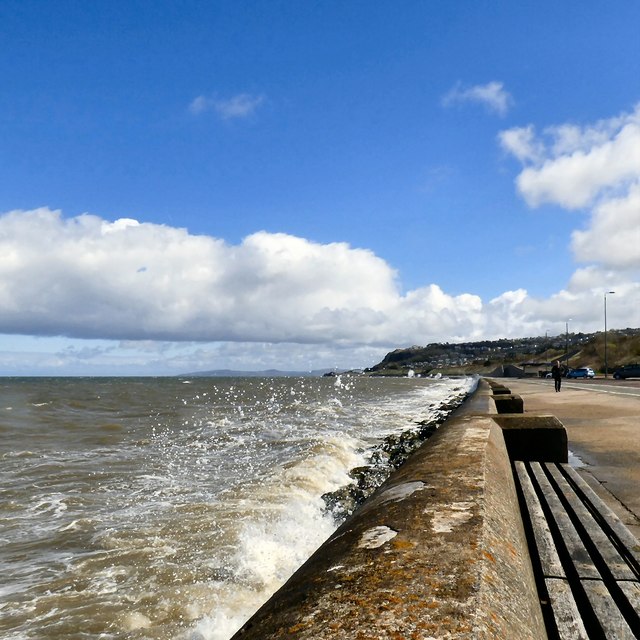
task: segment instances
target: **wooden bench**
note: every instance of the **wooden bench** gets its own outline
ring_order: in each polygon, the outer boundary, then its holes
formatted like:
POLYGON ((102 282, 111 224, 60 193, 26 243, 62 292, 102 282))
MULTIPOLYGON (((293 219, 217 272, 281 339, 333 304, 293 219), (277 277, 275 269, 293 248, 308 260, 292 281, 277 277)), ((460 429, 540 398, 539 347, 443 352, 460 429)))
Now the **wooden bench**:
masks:
POLYGON ((514 461, 516 482, 522 503, 522 512, 545 621, 549 638, 576 638, 640 639, 640 543, 576 471, 567 464, 550 462, 514 461))

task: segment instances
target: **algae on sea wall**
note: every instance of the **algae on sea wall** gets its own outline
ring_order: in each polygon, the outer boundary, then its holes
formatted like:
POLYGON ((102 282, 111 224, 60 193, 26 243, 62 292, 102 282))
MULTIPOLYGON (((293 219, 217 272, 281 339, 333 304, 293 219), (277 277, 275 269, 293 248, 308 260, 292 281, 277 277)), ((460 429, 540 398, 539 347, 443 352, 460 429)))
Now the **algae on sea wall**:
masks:
POLYGON ((334 491, 323 494, 322 498, 326 505, 326 511, 330 513, 337 523, 341 523, 349 516, 397 469, 427 440, 435 433, 439 427, 454 410, 463 403, 467 395, 441 404, 430 419, 417 422, 414 427, 402 432, 388 435, 384 440, 373 448, 365 465, 352 469, 349 474, 353 481, 334 491))

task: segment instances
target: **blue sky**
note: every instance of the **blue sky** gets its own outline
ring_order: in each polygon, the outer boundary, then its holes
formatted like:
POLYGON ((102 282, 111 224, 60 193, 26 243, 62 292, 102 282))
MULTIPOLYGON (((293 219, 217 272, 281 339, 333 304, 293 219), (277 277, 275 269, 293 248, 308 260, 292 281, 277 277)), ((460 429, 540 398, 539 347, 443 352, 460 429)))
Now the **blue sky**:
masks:
POLYGON ((563 333, 567 320, 576 332, 602 329, 604 292, 615 290, 608 303, 608 327, 640 326, 637 315, 640 286, 640 5, 633 1, 516 3, 471 1, 333 2, 2 1, 0 8, 2 96, 0 108, 0 374, 167 374, 205 369, 295 369, 371 366, 391 349, 412 344, 563 333))

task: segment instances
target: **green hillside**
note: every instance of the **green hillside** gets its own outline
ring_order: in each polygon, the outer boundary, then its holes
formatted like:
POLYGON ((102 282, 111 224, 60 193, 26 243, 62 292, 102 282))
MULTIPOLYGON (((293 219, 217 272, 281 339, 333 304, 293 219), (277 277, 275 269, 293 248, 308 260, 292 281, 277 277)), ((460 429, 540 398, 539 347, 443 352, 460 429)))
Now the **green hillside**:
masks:
MULTIPOLYGON (((605 353, 604 332, 590 334, 577 333, 564 336, 540 337, 459 343, 433 343, 428 345, 397 349, 387 354, 383 360, 366 371, 372 375, 405 375, 411 369, 417 374, 435 374, 489 373, 499 366, 511 364, 521 367, 526 364, 530 369, 544 369, 547 363, 559 360, 566 362, 573 368, 589 366, 599 373, 604 373, 605 353)), ((621 365, 640 361, 640 329, 611 330, 607 334, 607 360, 609 372, 621 365)))

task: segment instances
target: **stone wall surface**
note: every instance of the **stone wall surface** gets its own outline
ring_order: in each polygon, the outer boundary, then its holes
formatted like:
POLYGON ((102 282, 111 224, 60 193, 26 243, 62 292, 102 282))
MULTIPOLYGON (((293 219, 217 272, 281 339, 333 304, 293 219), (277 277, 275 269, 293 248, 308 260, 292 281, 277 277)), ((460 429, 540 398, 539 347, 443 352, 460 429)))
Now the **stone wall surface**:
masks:
POLYGON ((501 430, 491 415, 495 413, 488 385, 481 380, 477 393, 390 477, 238 632, 234 639, 255 639, 298 638, 302 640, 463 639, 503 638, 512 640, 546 638, 509 460, 501 430))

